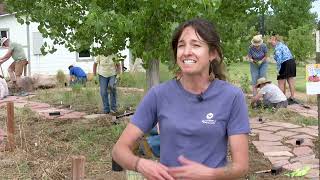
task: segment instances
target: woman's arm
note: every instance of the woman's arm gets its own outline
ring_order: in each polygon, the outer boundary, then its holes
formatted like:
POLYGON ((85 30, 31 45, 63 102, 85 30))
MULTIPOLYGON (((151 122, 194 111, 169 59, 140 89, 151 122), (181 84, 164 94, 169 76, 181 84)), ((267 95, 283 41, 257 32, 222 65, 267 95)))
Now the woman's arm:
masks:
POLYGON ((12 56, 12 52, 14 52, 10 49, 9 49, 6 54, 2 57, 0 59, 0 64, 4 63, 6 61, 12 56))
POLYGON ((245 134, 238 134, 240 135, 235 135, 229 136, 230 149, 232 158, 232 163, 223 168, 220 168, 213 170, 214 177, 217 179, 237 179, 244 176, 247 172, 249 168, 248 146, 248 136, 245 134))
POLYGON ((161 164, 150 160, 141 158, 133 154, 132 150, 135 144, 140 137, 142 137, 143 133, 140 129, 133 124, 129 123, 118 140, 113 149, 112 154, 113 159, 125 169, 133 170, 139 172, 143 174, 145 178, 149 179, 162 180, 174 180, 167 172, 168 168, 161 164))
POLYGON ((223 180, 238 179, 246 174, 248 170, 248 138, 246 134, 235 135, 229 136, 230 147, 231 147, 232 162, 226 166, 221 168, 210 168, 199 163, 192 161, 180 156, 179 160, 182 165, 181 167, 170 168, 169 172, 174 178, 179 179, 202 180, 223 180))

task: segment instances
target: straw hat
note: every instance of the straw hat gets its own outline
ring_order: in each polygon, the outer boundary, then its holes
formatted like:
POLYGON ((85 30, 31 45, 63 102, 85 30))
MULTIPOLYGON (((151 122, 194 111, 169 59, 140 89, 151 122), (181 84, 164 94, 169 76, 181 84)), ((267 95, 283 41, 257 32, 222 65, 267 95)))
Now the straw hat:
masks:
POLYGON ((0 41, 1 45, 2 47, 3 45, 8 39, 7 37, 3 37, 3 39, 2 37, 0 41))
POLYGON ((270 83, 273 82, 265 79, 267 78, 263 77, 261 79, 260 77, 257 81, 256 88, 257 88, 261 87, 259 86, 266 83, 270 83))
POLYGON ((260 46, 263 42, 262 35, 257 35, 253 37, 251 41, 251 44, 255 46, 260 46))

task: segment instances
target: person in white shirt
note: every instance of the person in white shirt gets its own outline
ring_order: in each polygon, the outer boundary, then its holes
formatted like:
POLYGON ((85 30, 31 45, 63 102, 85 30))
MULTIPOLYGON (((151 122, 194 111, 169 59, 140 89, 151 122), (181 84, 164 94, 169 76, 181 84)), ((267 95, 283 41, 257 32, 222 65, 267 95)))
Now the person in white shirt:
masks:
POLYGON ((257 80, 256 88, 259 89, 257 94, 253 97, 251 101, 251 105, 254 107, 261 106, 269 108, 271 107, 278 108, 286 108, 288 104, 287 99, 283 92, 281 91, 279 87, 273 84, 272 83, 272 82, 263 77, 257 80), (263 99, 261 103, 261 98, 263 99))

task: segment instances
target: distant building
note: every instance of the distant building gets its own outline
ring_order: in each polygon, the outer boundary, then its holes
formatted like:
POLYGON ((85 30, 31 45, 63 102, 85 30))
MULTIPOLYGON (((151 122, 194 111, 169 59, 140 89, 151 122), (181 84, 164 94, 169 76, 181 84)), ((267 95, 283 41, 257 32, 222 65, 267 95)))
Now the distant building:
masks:
MULTIPOLYGON (((38 30, 38 23, 32 23, 28 26, 25 24, 21 25, 17 20, 13 14, 4 13, 3 4, 0 4, 0 27, 1 37, 8 37, 11 41, 16 42, 22 44, 25 50, 26 55, 30 61, 30 65, 27 69, 27 74, 29 75, 38 74, 55 75, 59 69, 68 74, 68 66, 72 64, 80 67, 84 69, 86 73, 91 73, 94 61, 94 57, 91 57, 88 51, 81 52, 79 53, 75 52, 71 52, 63 46, 55 45, 57 51, 52 54, 42 55, 40 49, 44 42, 52 43, 52 40, 42 37, 42 34, 38 30)), ((127 57, 124 62, 124 65, 129 71, 130 67, 130 62, 129 58, 131 57, 128 49, 124 49, 121 53, 128 56, 127 57)), ((1 65, 5 76, 8 76, 7 71, 8 67, 13 60, 9 59, 8 61, 1 65)), ((7 49, 0 47, 0 56, 3 56, 7 50, 7 49)))

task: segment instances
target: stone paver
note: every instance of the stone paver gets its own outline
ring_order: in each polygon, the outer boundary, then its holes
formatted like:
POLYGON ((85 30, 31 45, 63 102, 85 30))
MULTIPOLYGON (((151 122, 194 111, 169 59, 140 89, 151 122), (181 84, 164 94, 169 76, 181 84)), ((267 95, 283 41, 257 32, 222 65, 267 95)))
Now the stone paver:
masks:
POLYGON ((304 138, 311 139, 317 139, 314 137, 309 135, 303 134, 299 134, 301 135, 295 135, 287 138, 290 139, 296 139, 301 138, 306 139, 304 138))
POLYGON ((288 156, 282 156, 278 157, 270 156, 271 157, 267 157, 272 164, 274 164, 280 161, 287 160, 287 161, 291 158, 288 156))
POLYGON ((315 154, 311 154, 311 155, 302 156, 294 158, 292 158, 291 157, 290 162, 297 162, 298 161, 303 162, 311 160, 314 160, 315 158, 315 154))
POLYGON ((276 141, 277 142, 271 141, 252 141, 252 143, 256 146, 279 146, 284 145, 280 142, 276 141))
POLYGON ((289 148, 286 146, 256 146, 257 150, 262 153, 271 152, 286 151, 291 151, 291 148, 289 148))
POLYGON ((299 134, 296 132, 287 131, 283 130, 283 131, 276 132, 275 135, 277 135, 285 137, 288 137, 299 134))
POLYGON ((87 115, 83 117, 86 119, 95 119, 102 118, 107 116, 107 114, 90 114, 92 115, 87 115))
POLYGON ((251 133, 258 134, 270 134, 273 132, 261 130, 257 129, 253 129, 252 128, 251 133))
POLYGON ((307 134, 312 136, 316 136, 317 138, 318 134, 318 130, 317 130, 310 128, 305 128, 307 127, 304 128, 290 129, 290 131, 297 132, 299 132, 307 134))
POLYGON ((292 128, 298 128, 302 126, 292 124, 290 123, 286 123, 282 122, 272 121, 273 122, 268 122, 264 123, 265 125, 276 126, 277 126, 289 129, 292 128))
POLYGON ((278 141, 282 140, 283 137, 281 136, 276 135, 272 134, 270 134, 260 133, 259 136, 259 140, 262 141, 278 141))
POLYGON ((294 163, 290 163, 283 166, 284 169, 289 170, 294 170, 303 168, 305 166, 300 162, 296 162, 294 163))
POLYGON ((297 156, 303 156, 313 154, 313 150, 309 147, 305 146, 306 147, 296 147, 293 149, 293 153, 297 156))
POLYGON ((253 128, 259 128, 269 126, 267 124, 259 123, 260 124, 256 123, 258 124, 251 124, 250 127, 253 128))
POLYGON ((302 141, 301 145, 296 145, 296 142, 297 138, 293 138, 293 139, 288 140, 285 142, 294 146, 307 146, 314 147, 314 144, 311 139, 303 138, 303 143, 302 141))
POLYGON ((267 127, 262 127, 257 129, 263 130, 275 132, 281 129, 283 129, 283 127, 275 126, 265 126, 267 127))
POLYGON ((270 157, 279 157, 279 156, 283 157, 284 156, 293 157, 294 155, 288 151, 279 151, 275 152, 268 152, 264 153, 265 156, 270 157))

